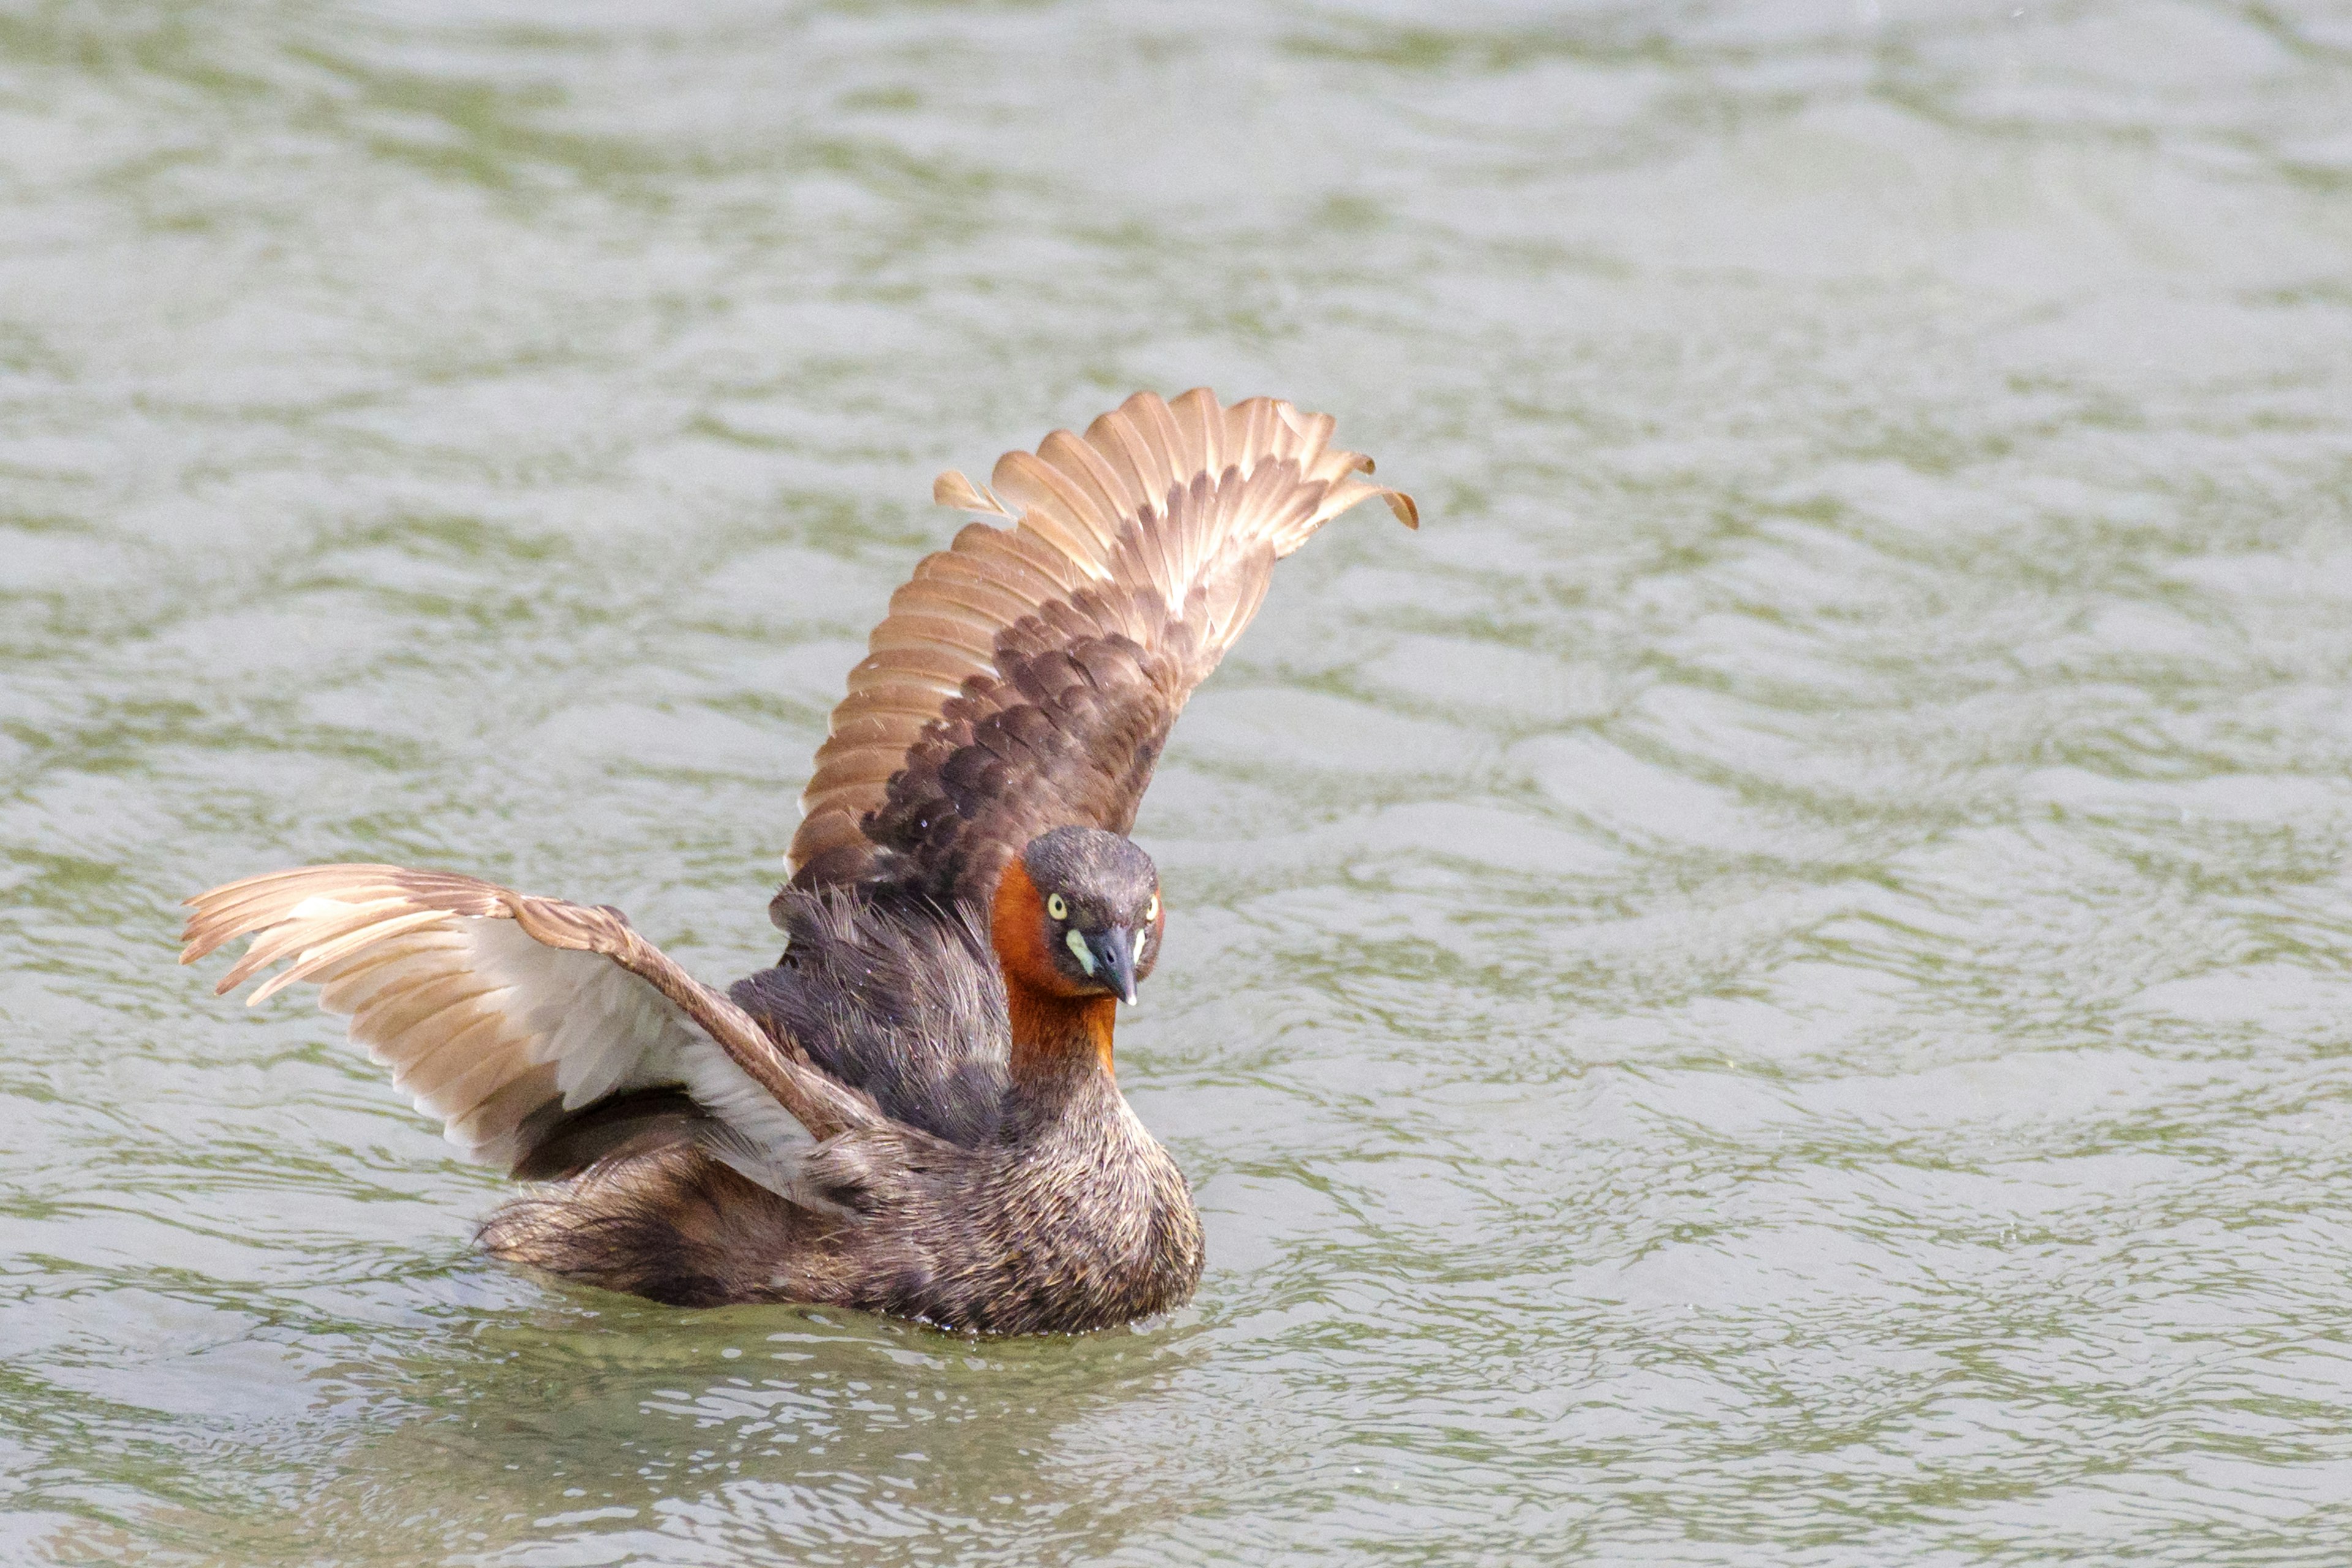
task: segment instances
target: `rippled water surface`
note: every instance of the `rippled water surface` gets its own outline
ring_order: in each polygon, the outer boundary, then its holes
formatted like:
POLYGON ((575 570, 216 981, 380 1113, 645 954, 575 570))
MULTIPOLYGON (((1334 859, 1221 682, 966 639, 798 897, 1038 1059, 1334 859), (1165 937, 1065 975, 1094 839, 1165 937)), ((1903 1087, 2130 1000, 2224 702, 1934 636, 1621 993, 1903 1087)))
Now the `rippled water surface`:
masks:
POLYGON ((0 14, 0 1561, 178 1563, 2343 1563, 2352 1547, 2352 10, 2287 3, 1276 5, 32 4, 0 14), (516 1276, 475 1257, 468 1230, 504 1189, 453 1154, 299 996, 245 1011, 172 963, 178 898, 236 874, 334 858, 441 865, 625 909, 714 981, 772 955, 763 909, 824 717, 893 584, 955 527, 927 485, 1150 385, 1325 407, 1424 508, 1418 536, 1367 508, 1286 565, 1257 627, 1191 709, 1138 827, 1171 891, 1169 957, 1121 1037, 1122 1082, 1201 1194, 1212 1258, 1197 1303, 1171 1321, 1077 1341, 984 1343, 835 1312, 664 1310, 516 1276))

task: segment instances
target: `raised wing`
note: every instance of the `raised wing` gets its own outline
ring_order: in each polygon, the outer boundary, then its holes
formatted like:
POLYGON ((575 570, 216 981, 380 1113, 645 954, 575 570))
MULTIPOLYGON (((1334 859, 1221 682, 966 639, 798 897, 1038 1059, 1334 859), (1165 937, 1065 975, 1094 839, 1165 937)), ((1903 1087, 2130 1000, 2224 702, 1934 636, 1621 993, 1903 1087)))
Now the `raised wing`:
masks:
POLYGON ((926 557, 894 596, 821 746, 788 858, 794 889, 872 879, 909 884, 934 899, 986 898, 1005 858, 1043 830, 1070 824, 1127 831, 1178 710, 1256 613, 1275 563, 1356 502, 1379 495, 1407 526, 1418 526, 1411 498, 1360 479, 1371 460, 1329 445, 1334 420, 1263 397, 1223 407, 1203 388, 1168 402, 1144 392, 1094 422, 1083 438, 1057 430, 1031 453, 1006 453, 992 474, 992 496, 953 471, 938 479, 936 500, 1009 519, 1011 526, 969 525, 947 550, 926 557))
POLYGON ((535 1152, 575 1114, 634 1091, 677 1086, 725 1131, 716 1152, 781 1191, 793 1148, 881 1120, 870 1101, 781 1050, 740 1007, 694 980, 632 930, 619 911, 532 897, 469 878, 377 865, 334 865, 283 871, 231 883, 191 898, 181 963, 192 963, 241 934, 255 940, 215 988, 223 994, 281 959, 289 964, 254 991, 249 1005, 299 980, 318 984, 322 1008, 350 1016, 350 1034, 469 1157, 530 1174, 535 1152))

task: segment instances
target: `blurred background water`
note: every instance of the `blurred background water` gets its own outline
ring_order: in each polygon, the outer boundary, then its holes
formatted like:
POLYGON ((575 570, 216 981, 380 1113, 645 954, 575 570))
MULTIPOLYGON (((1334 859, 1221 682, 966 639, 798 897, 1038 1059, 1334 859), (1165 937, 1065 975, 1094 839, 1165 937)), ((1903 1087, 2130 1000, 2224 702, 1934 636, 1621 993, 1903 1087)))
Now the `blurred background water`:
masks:
POLYGON ((2338 4, 1119 5, 7 2, 0 13, 0 1560, 85 1563, 2343 1563, 2352 1538, 2352 11, 2338 4), (510 1275, 470 1252, 469 1226, 499 1198, 295 996, 247 1013, 172 963, 178 898, 220 879, 305 860, 392 858, 614 904, 713 981, 772 955, 762 910, 823 719, 892 585, 955 527, 927 485, 1152 385, 1322 407, 1424 506, 1417 537, 1369 508, 1286 565, 1256 628, 1187 715, 1138 829, 1171 889, 1169 957, 1121 1037, 1122 1083, 1200 1191, 1212 1258, 1197 1304, 1171 1321, 1074 1342, 981 1342, 835 1312, 673 1312, 510 1275))

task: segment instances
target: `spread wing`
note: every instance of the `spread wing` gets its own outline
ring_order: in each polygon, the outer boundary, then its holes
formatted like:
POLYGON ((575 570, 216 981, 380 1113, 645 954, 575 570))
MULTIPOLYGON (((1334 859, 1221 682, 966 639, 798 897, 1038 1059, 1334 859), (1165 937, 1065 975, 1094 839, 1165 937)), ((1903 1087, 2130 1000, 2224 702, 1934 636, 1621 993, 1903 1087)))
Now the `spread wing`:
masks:
POLYGON ((216 987, 222 994, 280 960, 292 962, 254 991, 250 1005, 299 980, 318 984, 322 1008, 350 1016, 350 1035, 471 1158, 529 1173, 534 1152, 562 1131, 569 1117, 632 1092, 677 1085, 723 1131, 713 1152, 777 1186, 794 1147, 880 1120, 870 1102, 779 1048, 740 1008, 693 979, 635 931, 618 911, 528 896, 469 878, 375 865, 334 865, 283 871, 227 884, 191 899, 181 963, 192 963, 241 934, 255 940, 216 987))
POLYGON ((940 899, 986 898, 1005 858, 1041 831, 1069 824, 1127 831, 1178 710, 1256 613, 1275 564, 1339 512, 1377 494, 1407 526, 1418 526, 1411 498, 1363 480, 1370 459, 1329 445, 1334 420, 1263 397, 1225 407, 1202 388, 1170 402, 1139 393, 1077 437, 1057 430, 1031 453, 1006 453, 992 474, 992 496, 950 471, 934 487, 940 502, 1003 517, 1011 526, 971 523, 896 593, 821 746, 789 855, 793 889, 876 879, 907 883, 940 899))

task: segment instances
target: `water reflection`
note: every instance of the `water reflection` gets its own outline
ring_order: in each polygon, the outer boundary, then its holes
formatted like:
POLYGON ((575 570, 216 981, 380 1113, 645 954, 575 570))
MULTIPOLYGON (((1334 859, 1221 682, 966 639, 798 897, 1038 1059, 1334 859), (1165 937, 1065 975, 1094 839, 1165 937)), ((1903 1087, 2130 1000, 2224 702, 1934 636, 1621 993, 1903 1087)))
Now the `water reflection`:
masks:
MULTIPOLYGON (((1183 1333, 1108 1335, 1057 1347, 975 1342, 905 1325, 776 1310, 677 1314, 569 1290, 570 1302, 467 1313, 457 1339, 415 1346, 395 1362, 361 1358, 318 1370, 312 1385, 376 1430, 335 1455, 331 1479, 308 1490, 287 1518, 251 1538, 247 1549, 303 1555, 327 1548, 400 1561, 426 1542, 436 1552, 501 1561, 526 1543, 594 1540, 596 1554, 748 1547, 790 1555, 841 1550, 874 1534, 916 1536, 946 1528, 1008 1546, 1045 1537, 1059 1509, 1039 1495, 1037 1479, 1060 1426, 1150 1394, 1183 1370, 1183 1333)), ((308 1470, 319 1455, 286 1456, 308 1470)))

